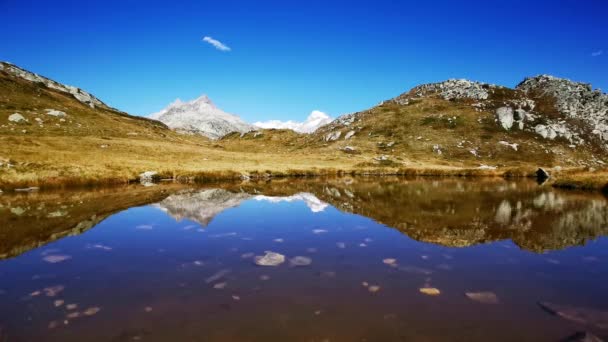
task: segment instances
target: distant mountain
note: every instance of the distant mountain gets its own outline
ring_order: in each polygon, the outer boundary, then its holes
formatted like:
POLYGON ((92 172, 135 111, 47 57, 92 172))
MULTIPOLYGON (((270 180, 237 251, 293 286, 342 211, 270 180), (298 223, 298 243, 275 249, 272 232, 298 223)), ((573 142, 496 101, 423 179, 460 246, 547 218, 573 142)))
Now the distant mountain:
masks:
POLYGON ((237 116, 227 113, 216 107, 212 101, 205 95, 196 99, 186 102, 177 99, 166 108, 156 113, 149 115, 149 118, 157 120, 165 124, 170 128, 174 130, 182 133, 203 135, 212 139, 218 139, 229 133, 236 132, 245 133, 256 129, 243 121, 237 116))

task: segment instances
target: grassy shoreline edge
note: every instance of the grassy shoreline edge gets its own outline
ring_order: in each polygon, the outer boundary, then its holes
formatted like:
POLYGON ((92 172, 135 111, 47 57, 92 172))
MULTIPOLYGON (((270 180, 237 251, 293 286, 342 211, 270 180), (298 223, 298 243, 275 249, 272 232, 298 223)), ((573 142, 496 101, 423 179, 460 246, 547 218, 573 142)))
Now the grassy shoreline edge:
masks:
MULTIPOLYGON (((515 167, 502 169, 456 168, 397 168, 343 169, 324 168, 298 169, 290 169, 285 171, 257 170, 242 172, 231 170, 209 170, 197 172, 161 171, 154 177, 154 181, 163 182, 194 183, 205 183, 223 181, 252 180, 265 180, 285 178, 363 176, 372 177, 395 176, 424 177, 462 177, 466 178, 483 177, 494 177, 507 179, 520 178, 536 178, 536 168, 515 167)), ((0 190, 7 191, 33 187, 44 189, 55 189, 102 186, 125 185, 139 182, 139 175, 128 176, 100 175, 82 177, 70 175, 62 177, 51 177, 14 181, 0 180, 0 190)), ((588 171, 581 169, 571 169, 558 172, 547 181, 551 186, 564 189, 608 192, 608 171, 588 171)))

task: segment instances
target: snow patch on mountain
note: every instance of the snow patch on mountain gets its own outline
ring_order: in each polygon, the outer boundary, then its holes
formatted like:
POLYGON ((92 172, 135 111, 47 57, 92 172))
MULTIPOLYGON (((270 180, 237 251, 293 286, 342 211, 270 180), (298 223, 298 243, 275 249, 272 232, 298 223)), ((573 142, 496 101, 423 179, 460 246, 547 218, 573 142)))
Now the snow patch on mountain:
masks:
POLYGON ((253 125, 262 128, 269 129, 273 128, 278 129, 290 129, 300 133, 312 133, 318 128, 331 122, 333 119, 329 116, 323 112, 314 109, 304 122, 300 122, 289 120, 290 121, 271 120, 263 122, 255 122, 253 125))
POLYGON ((227 113, 216 107, 214 103, 204 94, 198 98, 187 102, 177 99, 164 109, 156 113, 149 115, 149 118, 157 120, 162 122, 170 128, 182 133, 193 134, 200 134, 208 137, 212 139, 218 139, 229 133, 236 132, 245 133, 256 129, 255 128, 241 120, 238 116, 227 113))

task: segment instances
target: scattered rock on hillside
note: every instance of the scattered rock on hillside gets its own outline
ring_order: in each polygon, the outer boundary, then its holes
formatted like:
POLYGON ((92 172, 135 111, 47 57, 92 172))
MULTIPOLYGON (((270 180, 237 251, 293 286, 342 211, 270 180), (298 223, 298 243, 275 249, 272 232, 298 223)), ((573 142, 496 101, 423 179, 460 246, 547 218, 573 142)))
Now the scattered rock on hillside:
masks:
POLYGON ((51 109, 46 109, 46 114, 49 115, 57 117, 64 117, 68 115, 65 112, 57 110, 51 109))
POLYGON ((8 119, 9 122, 19 123, 23 123, 27 121, 27 119, 22 115, 18 113, 14 113, 9 116, 8 119))
POLYGON ((512 128, 514 121, 514 113, 513 108, 509 107, 501 107, 496 110, 496 116, 500 124, 505 130, 509 130, 512 128))
POLYGON ((347 140, 351 138, 351 137, 355 135, 355 131, 354 130, 350 130, 352 131, 347 132, 344 137, 345 140, 347 140))
POLYGON ((443 152, 440 145, 433 145, 433 152, 439 155, 442 155, 443 153, 443 152))
POLYGON ((354 154, 358 153, 358 151, 355 147, 351 146, 346 146, 342 148, 342 151, 349 154, 354 154))
POLYGON ((339 139, 341 135, 341 132, 339 131, 333 131, 335 132, 331 132, 326 135, 324 140, 327 142, 334 141, 339 139))
POLYGON ((520 146, 516 143, 511 143, 504 141, 499 141, 498 144, 506 146, 511 148, 515 151, 518 151, 518 146, 520 146))

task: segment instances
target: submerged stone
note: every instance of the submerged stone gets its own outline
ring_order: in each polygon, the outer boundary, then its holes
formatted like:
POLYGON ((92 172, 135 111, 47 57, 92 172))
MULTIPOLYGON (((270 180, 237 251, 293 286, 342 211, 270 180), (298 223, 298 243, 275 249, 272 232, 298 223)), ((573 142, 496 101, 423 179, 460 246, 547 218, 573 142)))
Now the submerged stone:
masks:
POLYGON ((441 293, 439 289, 430 287, 423 287, 425 288, 420 288, 419 291, 424 294, 431 296, 436 296, 441 294, 439 293, 441 293))
POLYGON ((588 308, 584 308, 562 305, 555 304, 547 302, 539 302, 538 305, 544 310, 549 313, 560 317, 567 320, 601 329, 608 330, 608 311, 604 311, 588 308))
POLYGON ((67 260, 71 259, 71 256, 65 255, 48 255, 44 257, 43 260, 49 263, 58 263, 67 260))
POLYGON ((497 296, 492 292, 468 292, 464 294, 467 295, 465 296, 474 301, 485 304, 498 304, 499 300, 497 296))
POLYGON ((371 285, 368 287, 368 291, 372 293, 376 293, 376 292, 380 291, 381 287, 377 285, 371 285))
POLYGON ((397 260, 393 258, 387 258, 383 259, 383 261, 384 264, 392 266, 397 264, 397 260))
POLYGON ((302 256, 297 256, 292 258, 289 260, 291 266, 307 266, 311 264, 312 263, 312 259, 308 257, 302 256))
POLYGON ((277 266, 285 262, 285 256, 279 253, 269 251, 268 250, 264 256, 255 256, 254 261, 255 264, 259 266, 277 266))
POLYGON ((86 316, 91 316, 96 314, 102 309, 98 307, 91 307, 87 309, 82 313, 86 316))

